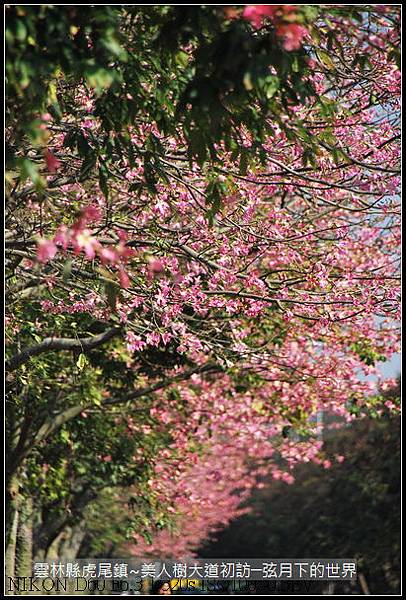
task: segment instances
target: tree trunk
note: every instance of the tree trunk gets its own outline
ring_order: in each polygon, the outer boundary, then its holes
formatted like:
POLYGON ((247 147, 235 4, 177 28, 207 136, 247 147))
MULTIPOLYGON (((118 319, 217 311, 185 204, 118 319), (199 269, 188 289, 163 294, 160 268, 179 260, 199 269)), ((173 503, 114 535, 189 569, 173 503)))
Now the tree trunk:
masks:
MULTIPOLYGON (((72 525, 72 517, 76 517, 81 516, 86 506, 96 497, 97 492, 87 489, 85 490, 79 490, 75 495, 71 503, 70 512, 70 516, 66 513, 54 514, 52 505, 44 508, 37 515, 37 523, 34 532, 34 548, 33 553, 36 560, 44 560, 49 554, 49 552, 58 554, 58 550, 61 540, 60 536, 69 530, 69 528, 75 529, 77 525, 72 525)), ((82 544, 83 536, 79 543, 82 544)))
POLYGON ((81 545, 86 533, 85 523, 81 522, 80 524, 68 528, 63 539, 62 538, 60 549, 61 557, 65 559, 71 558, 76 559, 78 555, 81 545))
POLYGON ((21 499, 17 533, 16 554, 16 576, 21 577, 32 577, 32 560, 33 538, 33 502, 31 498, 21 499))
POLYGON ((76 559, 81 545, 86 533, 84 522, 83 522, 78 525, 65 527, 55 538, 49 547, 46 556, 46 560, 72 560, 76 559))
MULTIPOLYGON (((6 582, 8 582, 8 577, 14 578, 16 575, 16 557, 17 541, 19 518, 19 512, 20 508, 19 503, 20 499, 18 482, 15 475, 10 481, 6 491, 6 573, 6 582)), ((13 596, 13 591, 9 593, 13 596)), ((6 589, 8 589, 8 585, 6 585, 6 589)))

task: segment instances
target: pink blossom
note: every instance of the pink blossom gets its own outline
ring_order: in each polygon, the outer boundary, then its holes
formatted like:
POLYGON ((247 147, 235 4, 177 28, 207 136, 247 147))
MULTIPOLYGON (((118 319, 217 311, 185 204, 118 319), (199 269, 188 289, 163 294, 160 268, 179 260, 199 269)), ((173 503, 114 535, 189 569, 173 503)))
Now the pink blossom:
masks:
POLYGON ((116 264, 119 259, 119 257, 116 249, 115 248, 107 247, 102 247, 99 251, 99 256, 102 263, 103 264, 116 264))
POLYGON ((132 331, 128 331, 126 335, 127 344, 127 348, 130 352, 134 352, 143 350, 145 348, 146 344, 142 339, 140 336, 135 335, 132 331))
POLYGON ((275 6, 261 5, 247 5, 244 9, 242 14, 243 18, 251 22, 252 25, 257 29, 261 27, 263 22, 264 18, 269 17, 273 17, 276 11, 279 7, 275 6))
POLYGON ((151 258, 148 263, 148 274, 150 278, 155 276, 156 274, 160 273, 164 270, 164 266, 163 261, 157 258, 151 258))
POLYGON ((84 229, 82 232, 77 235, 74 241, 74 246, 77 254, 80 250, 84 250, 86 256, 90 259, 94 259, 96 255, 96 252, 99 248, 99 243, 96 238, 93 237, 88 229, 84 229))
POLYGON ((43 238, 38 242, 37 249, 37 260, 40 262, 45 263, 53 259, 57 252, 57 247, 54 241, 47 239, 43 238))
POLYGON ((54 243, 62 246, 63 249, 66 250, 69 244, 70 238, 70 233, 67 226, 63 224, 58 227, 58 228, 56 233, 54 237, 54 243))
POLYGON ((309 34, 305 27, 296 23, 290 23, 288 24, 281 24, 276 27, 276 33, 277 37, 282 39, 282 43, 284 48, 288 51, 299 50, 302 44, 303 39, 309 34))
POLYGON ((119 277, 120 285, 121 287, 126 289, 130 287, 131 286, 131 282, 129 277, 126 271, 122 268, 120 268, 119 273, 119 277))
POLYGON ((55 156, 55 155, 48 150, 46 150, 45 153, 45 158, 47 169, 50 173, 55 173, 60 167, 61 163, 55 156))
POLYGON ((99 207, 92 205, 88 205, 82 209, 81 217, 85 223, 94 222, 99 222, 101 219, 102 215, 99 207))
POLYGON ((170 332, 166 332, 162 334, 161 333, 161 337, 162 341, 165 345, 169 343, 169 342, 172 338, 172 334, 170 332))
POLYGON ((162 200, 158 200, 155 206, 156 211, 162 216, 166 216, 170 213, 170 209, 169 204, 162 200))
POLYGON ((147 334, 146 339, 147 344, 155 346, 159 346, 160 341, 161 337, 159 333, 155 332, 152 332, 147 334))

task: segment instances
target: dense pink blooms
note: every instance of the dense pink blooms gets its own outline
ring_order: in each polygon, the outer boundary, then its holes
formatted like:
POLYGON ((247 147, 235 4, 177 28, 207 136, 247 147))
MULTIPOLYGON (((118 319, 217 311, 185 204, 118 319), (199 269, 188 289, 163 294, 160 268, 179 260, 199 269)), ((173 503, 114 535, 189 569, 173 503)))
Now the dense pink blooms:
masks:
POLYGON ((244 8, 242 15, 246 20, 250 21, 255 28, 261 27, 265 17, 274 17, 276 7, 272 6, 264 5, 249 5, 244 8))
POLYGON ((242 13, 243 18, 251 22, 254 27, 257 28, 261 27, 265 18, 268 18, 275 21, 278 21, 286 15, 290 15, 295 13, 297 7, 290 5, 247 5, 244 9, 242 13))
POLYGON ((277 37, 281 39, 284 48, 289 51, 296 50, 300 49, 303 39, 308 35, 308 31, 304 26, 294 23, 290 23, 288 24, 281 24, 276 27, 276 33, 277 37))
POLYGON ((263 24, 266 19, 270 20, 275 28, 275 33, 278 39, 280 39, 283 46, 287 51, 299 50, 305 37, 308 35, 308 30, 302 25, 294 21, 297 7, 289 5, 249 5, 244 8, 242 15, 243 18, 251 22, 254 28, 259 29, 263 24))

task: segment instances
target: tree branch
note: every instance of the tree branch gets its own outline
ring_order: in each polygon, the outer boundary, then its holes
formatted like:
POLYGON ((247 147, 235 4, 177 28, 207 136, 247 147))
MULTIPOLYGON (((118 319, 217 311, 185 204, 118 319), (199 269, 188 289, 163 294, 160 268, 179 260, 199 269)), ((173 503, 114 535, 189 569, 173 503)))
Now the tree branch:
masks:
POLYGON ((31 357, 36 356, 45 352, 54 351, 65 351, 78 350, 87 351, 92 349, 101 345, 120 333, 121 327, 114 327, 98 335, 85 338, 46 338, 40 343, 29 347, 19 353, 14 355, 6 364, 6 370, 13 371, 25 363, 29 361, 31 357))
MULTIPOLYGON (((213 363, 209 363, 201 366, 194 367, 176 375, 167 377, 152 385, 135 391, 123 397, 115 398, 106 398, 102 400, 101 407, 112 405, 124 404, 131 400, 134 400, 169 386, 174 383, 189 379, 193 374, 197 373, 201 374, 211 372, 218 372, 222 370, 220 366, 213 363)), ((95 406, 90 402, 70 407, 55 416, 53 416, 46 421, 39 430, 35 439, 35 444, 37 444, 63 425, 90 407, 95 406)))

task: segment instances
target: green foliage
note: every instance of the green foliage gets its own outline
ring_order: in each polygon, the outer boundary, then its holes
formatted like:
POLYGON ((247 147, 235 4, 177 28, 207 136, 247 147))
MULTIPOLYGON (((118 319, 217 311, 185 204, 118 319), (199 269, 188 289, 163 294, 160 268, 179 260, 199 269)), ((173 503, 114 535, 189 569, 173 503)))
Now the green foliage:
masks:
MULTIPOLYGON (((253 136, 250 150, 265 159, 261 143, 272 131, 268 116, 292 137, 303 137, 304 124, 297 121, 292 106, 317 100, 317 95, 310 82, 306 50, 291 52, 284 50, 271 27, 255 33, 244 19, 227 20, 222 6, 104 6, 90 7, 50 5, 34 6, 7 6, 6 31, 7 53, 6 68, 8 125, 13 128, 13 139, 8 140, 8 155, 11 168, 15 168, 17 141, 28 137, 33 144, 41 133, 38 116, 49 111, 57 121, 74 109, 66 92, 82 82, 97 98, 95 115, 100 118, 105 132, 119 134, 114 143, 108 137, 98 141, 93 153, 73 127, 65 143, 68 147, 76 143, 79 155, 86 158, 82 167, 82 176, 97 154, 109 162, 114 152, 143 156, 143 149, 132 146, 126 133, 130 126, 135 130, 143 123, 155 122, 163 135, 176 135, 180 128, 186 140, 189 156, 201 163, 217 160, 216 147, 221 146, 230 150, 244 162, 247 150, 239 134, 242 126, 253 136), (283 117, 290 114, 289 125, 283 117)), ((298 19, 309 28, 320 11, 316 6, 299 8, 298 19)), ((99 173, 101 187, 107 196, 107 172, 101 165, 99 173)), ((312 138, 308 134, 303 142, 312 149, 312 138)), ((162 154, 156 145, 152 150, 156 157, 162 154)))
POLYGON ((125 61, 127 56, 118 29, 119 8, 107 7, 94 12, 90 18, 89 11, 86 7, 49 5, 35 6, 13 6, 7 7, 6 41, 8 50, 6 69, 8 93, 18 101, 23 98, 29 102, 25 109, 28 115, 33 111, 42 109, 50 94, 50 86, 55 77, 65 74, 69 76, 84 77, 92 87, 99 91, 109 86, 120 75, 109 67, 113 59, 125 61))
MULTIPOLYGON (((151 194, 156 194, 156 181, 164 175, 159 163, 165 153, 161 142, 154 135, 145 146, 137 146, 130 138, 129 129, 136 133, 146 124, 155 123, 162 136, 173 136, 186 145, 189 158, 201 165, 217 163, 219 148, 229 150, 244 174, 249 154, 265 161, 263 141, 273 134, 273 126, 277 125, 291 141, 298 141, 304 151, 303 163, 313 165, 321 147, 331 152, 336 163, 346 160, 331 134, 319 136, 295 115, 294 107, 300 104, 318 106, 321 119, 329 120, 338 108, 332 96, 319 97, 311 82, 308 58, 314 58, 327 76, 335 77, 342 51, 340 37, 331 17, 347 18, 349 26, 358 26, 371 16, 371 7, 298 6, 296 18, 309 32, 310 36, 301 50, 286 51, 277 39, 272 24, 255 31, 244 18, 227 19, 223 6, 109 6, 15 5, 6 7, 6 77, 8 134, 6 144, 8 180, 20 172, 23 180, 29 178, 39 190, 46 185, 36 164, 20 153, 21 142, 47 146, 39 115, 50 112, 56 124, 63 118, 71 124, 64 146, 76 149, 83 161, 79 179, 84 180, 97 164, 100 187, 107 199, 112 164, 124 156, 132 167, 137 157, 144 161, 147 186, 151 194), (93 116, 100 119, 104 135, 86 140, 80 130, 80 120, 85 113, 77 110, 74 98, 80 84, 97 102, 93 116), (248 133, 250 144, 242 139, 241 131, 248 133)), ((353 66, 368 77, 371 66, 367 57, 359 52, 353 66)), ((208 190, 211 204, 209 219, 213 218, 219 204, 215 186, 208 190)), ((388 59, 398 63, 399 55, 395 44, 390 44, 388 59)))
POLYGON ((357 354, 361 361, 370 366, 375 364, 378 361, 384 361, 386 360, 385 356, 375 349, 368 340, 360 340, 350 345, 350 349, 356 354, 357 354))
POLYGON ((216 214, 221 209, 222 203, 222 199, 225 195, 227 191, 227 186, 225 182, 220 180, 218 177, 209 181, 205 191, 205 197, 206 205, 209 207, 206 213, 206 215, 210 223, 213 224, 213 220, 216 214))
MULTIPOLYGON (((165 509, 158 501, 156 495, 146 483, 153 473, 153 460, 159 450, 167 447, 171 439, 169 433, 162 430, 162 426, 157 427, 148 410, 148 399, 138 401, 135 411, 128 407, 103 409, 86 407, 76 419, 67 422, 35 447, 25 462, 25 490, 34 500, 36 509, 50 513, 57 520, 67 512, 70 516, 64 526, 78 524, 83 517, 83 506, 79 499, 87 493, 102 513, 106 495, 118 494, 122 496, 123 525, 127 536, 133 531, 146 534, 157 527, 170 526, 169 512, 165 520, 165 509), (147 434, 129 429, 141 422, 153 430, 147 434)), ((80 394, 73 390, 65 396, 66 403, 83 401, 83 381, 80 394)), ((88 365, 81 373, 81 378, 88 378, 93 368, 88 365)), ((115 372, 115 376, 118 380, 120 375, 115 372)), ((99 386, 94 390, 101 393, 99 386)), ((89 402, 89 394, 84 398, 89 402)), ((89 511, 96 510, 94 505, 89 511)))
MULTIPOLYGON (((49 521, 62 522, 64 527, 78 525, 84 517, 85 507, 92 515, 97 509, 102 515, 105 508, 105 499, 120 494, 122 514, 117 525, 117 536, 121 531, 122 541, 134 531, 146 536, 156 529, 172 526, 173 517, 165 509, 147 483, 153 474, 154 460, 160 449, 166 448, 171 442, 170 432, 152 418, 149 412, 151 398, 147 396, 137 400, 136 404, 126 402, 126 397, 135 387, 143 385, 139 377, 154 375, 171 363, 171 351, 149 350, 140 360, 140 369, 127 365, 130 357, 122 340, 118 338, 91 352, 65 352, 47 353, 34 357, 17 371, 8 384, 7 421, 10 456, 16 450, 13 446, 14 431, 18 431, 18 423, 24 422, 24 438, 30 451, 19 472, 23 494, 33 499, 36 514, 46 513, 45 532, 49 521), (52 431, 54 418, 75 407, 79 407, 79 414, 52 431), (120 400, 119 404, 103 407, 102 403, 105 397, 120 400), (151 431, 147 434, 138 429, 141 423, 150 427, 151 431), (151 352, 166 354, 158 360, 151 352)), ((24 301, 15 306, 17 322, 20 314, 25 314, 26 319, 8 346, 8 352, 13 353, 20 347, 30 346, 57 330, 63 335, 70 336, 77 330, 94 334, 105 327, 84 313, 68 314, 43 313, 37 303, 24 301)), ((92 538, 89 551, 97 552, 99 542, 92 538)), ((109 521, 107 513, 103 518, 104 523, 109 521)))

